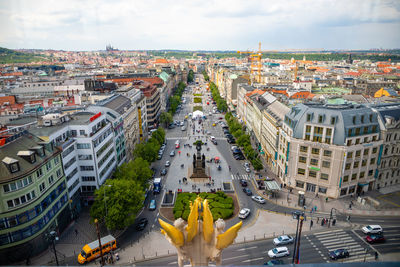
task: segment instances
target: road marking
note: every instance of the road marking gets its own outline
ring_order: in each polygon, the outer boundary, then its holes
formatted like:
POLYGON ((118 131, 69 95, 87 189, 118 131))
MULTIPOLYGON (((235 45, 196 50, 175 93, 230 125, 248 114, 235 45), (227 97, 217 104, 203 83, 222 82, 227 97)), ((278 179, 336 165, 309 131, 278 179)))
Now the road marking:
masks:
POLYGON ((322 242, 326 240, 332 240, 333 238, 338 239, 336 238, 340 238, 343 237, 341 238, 347 237, 345 238, 350 237, 347 234, 343 235, 338 235, 334 234, 336 235, 332 235, 321 237, 317 237, 319 241, 320 240, 322 242))
POLYGON ((173 265, 177 264, 177 261, 173 261, 175 262, 168 263, 168 265, 173 265))
POLYGON ((249 257, 249 255, 241 255, 239 256, 234 257, 223 259, 224 260, 228 260, 240 258, 245 257, 249 257))
POLYGON ((156 216, 158 217, 159 215, 159 211, 156 216))
POLYGON ((338 230, 327 231, 316 233, 313 234, 315 235, 319 235, 331 233, 336 232, 343 232, 344 234, 344 231, 340 229, 338 230))
POLYGON ((235 250, 238 251, 244 251, 248 249, 250 249, 259 248, 256 246, 252 246, 254 247, 243 248, 235 250))
POLYGON ((248 262, 264 259, 262 258, 253 258, 255 259, 250 259, 242 261, 243 262, 248 262))

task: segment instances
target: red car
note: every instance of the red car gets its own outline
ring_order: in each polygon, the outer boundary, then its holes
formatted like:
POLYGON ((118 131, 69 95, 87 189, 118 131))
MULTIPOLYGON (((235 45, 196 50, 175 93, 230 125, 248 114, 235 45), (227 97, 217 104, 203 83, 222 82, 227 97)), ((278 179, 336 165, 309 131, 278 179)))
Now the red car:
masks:
POLYGON ((180 148, 180 144, 176 144, 176 149, 180 148))
POLYGON ((366 237, 366 241, 369 243, 375 243, 384 242, 385 240, 384 236, 382 235, 377 234, 373 234, 371 235, 367 235, 366 237))

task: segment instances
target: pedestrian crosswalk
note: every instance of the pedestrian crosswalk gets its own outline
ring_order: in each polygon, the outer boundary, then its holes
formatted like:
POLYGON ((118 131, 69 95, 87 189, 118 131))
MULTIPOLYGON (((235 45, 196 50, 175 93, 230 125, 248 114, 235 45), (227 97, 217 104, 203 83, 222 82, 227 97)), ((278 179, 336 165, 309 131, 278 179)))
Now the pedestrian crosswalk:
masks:
MULTIPOLYGON (((348 250, 350 256, 346 258, 338 260, 341 262, 350 262, 369 261, 375 259, 374 252, 370 249, 368 249, 357 242, 357 237, 354 237, 348 233, 341 229, 336 229, 338 230, 333 230, 316 233, 313 234, 326 250, 326 256, 330 251, 343 248, 348 250)), ((331 259, 327 259, 327 262, 331 261, 331 259)), ((322 249, 322 247, 319 248, 322 249)))
POLYGON ((237 175, 231 174, 232 181, 233 180, 251 180, 251 176, 248 174, 241 174, 237 175))

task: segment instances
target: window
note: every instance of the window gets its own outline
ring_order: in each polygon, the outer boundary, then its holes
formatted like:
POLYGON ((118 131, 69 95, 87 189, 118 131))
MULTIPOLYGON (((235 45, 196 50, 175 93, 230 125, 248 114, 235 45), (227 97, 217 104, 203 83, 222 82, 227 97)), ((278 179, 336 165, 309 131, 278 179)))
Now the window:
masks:
POLYGON ((366 160, 362 160, 362 167, 365 167, 367 164, 367 160, 365 159, 366 160))
POLYGON ((90 149, 91 147, 90 143, 78 143, 77 145, 77 149, 90 149))
POLYGON ((376 158, 371 158, 370 161, 370 165, 375 164, 376 158))
POLYGON ((356 157, 360 157, 361 155, 361 150, 357 150, 355 156, 356 157))
POLYGON ((348 132, 348 136, 352 136, 352 129, 349 129, 348 132))
POLYGON ((318 190, 320 192, 318 193, 326 194, 327 190, 327 188, 326 187, 322 187, 320 186, 318 190))
POLYGON ((352 181, 357 179, 357 173, 353 173, 351 179, 352 181))
POLYGON ((341 189, 340 196, 346 195, 347 193, 347 188, 343 188, 345 189, 341 189))
POLYGON ((82 182, 93 181, 95 181, 95 177, 93 176, 82 176, 82 182))
POLYGON ((12 200, 8 200, 7 203, 8 208, 13 208, 14 206, 14 204, 12 200))
POLYGON ((80 130, 79 133, 80 131, 80 135, 85 135, 85 130, 80 130))
POLYGON ((311 131, 311 126, 307 125, 306 128, 306 133, 310 133, 311 131))
POLYGON ((359 161, 355 161, 353 165, 353 168, 358 168, 359 166, 359 161))
POLYGON ((50 185, 54 182, 54 178, 53 175, 49 175, 51 176, 48 178, 49 185, 50 185))
POLYGON ((357 186, 350 186, 349 189, 348 193, 351 194, 353 194, 355 191, 355 187, 357 186))
MULTIPOLYGON (((59 162, 59 156, 58 156, 54 158, 54 163, 56 166, 59 162)), ((72 147, 73 147, 73 146, 72 145, 72 147)))
POLYGON ((326 135, 330 137, 332 134, 332 129, 330 128, 326 128, 326 135))
POLYGON ((302 168, 298 168, 298 172, 296 172, 300 175, 305 175, 305 169, 302 168))
POLYGON ((330 162, 328 161, 322 161, 322 167, 325 168, 330 168, 330 162))
POLYGON ((353 116, 352 120, 353 124, 356 124, 356 116, 353 116))
POLYGON ((52 166, 51 165, 51 161, 48 161, 46 164, 46 170, 49 171, 50 170, 52 166))
POLYGON ((300 152, 302 152, 307 153, 308 149, 308 147, 304 146, 300 146, 300 152))
POLYGON ((312 154, 319 155, 320 151, 320 149, 318 148, 312 148, 312 152, 311 150, 312 154))
POLYGON ((307 114, 307 122, 310 122, 312 118, 312 115, 311 114, 307 114))
POLYGON ((80 170, 83 171, 93 171, 94 169, 94 167, 92 166, 80 166, 80 170))
POLYGON ((377 140, 377 136, 373 136, 372 139, 373 142, 377 140))
POLYGON ((62 170, 60 169, 59 168, 56 172, 57 177, 61 177, 62 175, 62 170))
POLYGON ((363 141, 364 143, 368 143, 368 137, 365 137, 363 141))
POLYGON ((326 157, 331 157, 332 153, 332 151, 328 150, 324 150, 323 156, 324 155, 326 157))
POLYGON ((39 191, 42 192, 45 190, 45 183, 44 182, 40 184, 39 187, 39 191))
POLYGON ((304 182, 296 180, 296 187, 300 188, 304 188, 304 182))
POLYGON ((364 123, 364 115, 362 115, 361 118, 361 123, 364 123))
POLYGON ((315 178, 317 176, 317 172, 312 170, 309 170, 309 176, 315 178))
POLYGON ((318 123, 322 123, 323 121, 323 117, 324 116, 320 115, 318 117, 318 123))
POLYGON ((13 163, 9 165, 10 171, 12 173, 18 172, 19 170, 19 166, 18 162, 14 162, 16 163, 13 163))
POLYGON ((360 138, 357 138, 355 142, 356 146, 358 144, 360 144, 360 138))
POLYGON ((370 113, 369 118, 369 119, 371 123, 373 119, 373 115, 371 114, 370 113))
POLYGON ((92 155, 88 154, 90 155, 78 155, 78 159, 81 160, 92 160, 93 156, 92 158, 92 155))
POLYGON ((367 147, 365 150, 364 148, 364 153, 363 154, 364 156, 369 155, 369 150, 367 147))
POLYGON ((321 174, 320 179, 324 180, 328 180, 329 176, 328 174, 322 173, 321 174))
POLYGON ((363 127, 363 134, 367 134, 368 132, 368 127, 363 127))
POLYGON ((378 126, 374 125, 372 127, 372 133, 376 133, 377 131, 377 127, 378 126))
POLYGON ((345 170, 349 170, 351 167, 351 163, 346 163, 345 168, 345 170))
POLYGON ((353 156, 353 152, 348 152, 347 157, 348 158, 352 158, 353 156))
POLYGON ((314 166, 318 166, 318 159, 313 159, 313 157, 310 161, 310 164, 314 166))
POLYGON ((372 176, 373 174, 373 170, 369 170, 368 172, 368 176, 372 176))
POLYGON ((365 174, 365 172, 360 172, 359 178, 361 179, 364 178, 365 174))
POLYGON ((348 182, 349 179, 349 175, 345 175, 343 178, 343 182, 348 182))
POLYGON ((331 121, 330 124, 333 125, 336 123, 336 117, 331 117, 331 121))
POLYGON ((40 178, 43 174, 42 169, 41 168, 36 171, 37 178, 40 178))
POLYGON ((347 146, 351 146, 352 145, 352 141, 353 140, 349 139, 347 141, 347 146))
POLYGON ((360 130, 360 128, 356 128, 355 134, 356 136, 360 135, 361 128, 360 130))
POLYGON ((299 156, 299 162, 302 163, 306 163, 307 158, 302 156, 299 156))

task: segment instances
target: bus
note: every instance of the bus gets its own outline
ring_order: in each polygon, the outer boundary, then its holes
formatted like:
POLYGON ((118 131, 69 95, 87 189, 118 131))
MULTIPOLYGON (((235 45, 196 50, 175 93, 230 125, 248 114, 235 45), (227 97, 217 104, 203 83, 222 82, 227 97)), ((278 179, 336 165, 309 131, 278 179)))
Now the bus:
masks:
MULTIPOLYGON (((100 252, 99 241, 97 240, 85 245, 82 249, 82 250, 78 256, 78 262, 81 264, 87 263, 99 257, 100 257, 100 252)), ((116 243, 116 239, 111 235, 107 235, 109 236, 102 237, 101 240, 102 249, 103 255, 117 248, 116 243)))

